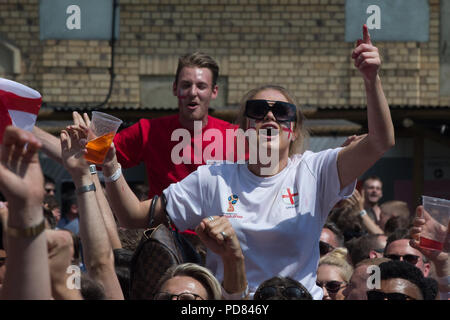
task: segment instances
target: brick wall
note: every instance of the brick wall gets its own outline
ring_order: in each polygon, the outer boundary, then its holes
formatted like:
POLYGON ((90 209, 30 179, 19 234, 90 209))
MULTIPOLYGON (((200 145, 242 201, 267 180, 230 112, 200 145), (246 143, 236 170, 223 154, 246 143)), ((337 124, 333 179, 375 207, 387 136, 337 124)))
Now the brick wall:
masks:
MULTIPOLYGON (((359 105, 365 103, 362 81, 354 67, 350 56, 353 44, 344 42, 345 26, 345 0, 162 0, 158 1, 138 0, 120 0, 120 38, 116 45, 115 68, 116 76, 114 90, 109 105, 114 106, 140 107, 140 75, 174 75, 178 56, 186 52, 198 49, 205 51, 217 59, 221 68, 221 74, 228 77, 228 105, 237 104, 243 94, 248 90, 260 84, 275 83, 285 86, 293 92, 302 103, 321 105, 359 105)), ((108 92, 109 82, 110 49, 107 41, 39 40, 39 9, 38 0, 2 0, 0 4, 0 36, 18 47, 22 54, 22 72, 18 75, 2 75, 30 85, 40 91, 49 105, 63 105, 94 104, 102 102, 108 92)), ((439 92, 439 0, 430 0, 430 41, 426 43, 377 43, 382 55, 383 63, 381 74, 388 99, 391 104, 426 105, 450 105, 450 97, 440 97, 439 92)))

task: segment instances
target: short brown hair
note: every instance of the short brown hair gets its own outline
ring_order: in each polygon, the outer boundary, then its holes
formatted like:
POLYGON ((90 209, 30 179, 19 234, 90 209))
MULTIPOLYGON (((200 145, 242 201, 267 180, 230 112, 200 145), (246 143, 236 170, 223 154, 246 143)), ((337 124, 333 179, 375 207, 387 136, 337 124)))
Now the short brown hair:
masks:
POLYGON ((216 61, 211 57, 202 52, 196 51, 198 52, 190 53, 186 54, 180 57, 178 61, 178 65, 175 78, 175 82, 177 85, 179 75, 181 71, 184 67, 194 67, 205 68, 209 69, 212 73, 213 77, 212 85, 213 87, 216 85, 219 74, 219 67, 216 61))
POLYGON ((411 218, 411 216, 409 208, 406 202, 402 201, 394 200, 390 201, 388 201, 382 204, 381 204, 380 208, 383 213, 391 217, 393 216, 397 216, 402 217, 408 220, 408 222, 411 218))

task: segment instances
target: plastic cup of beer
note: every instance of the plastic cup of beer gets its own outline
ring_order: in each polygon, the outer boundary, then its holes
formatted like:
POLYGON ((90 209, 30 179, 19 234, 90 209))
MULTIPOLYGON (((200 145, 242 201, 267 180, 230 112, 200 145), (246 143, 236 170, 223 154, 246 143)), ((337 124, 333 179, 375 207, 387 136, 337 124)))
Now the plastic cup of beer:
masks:
POLYGON ((92 163, 97 164, 102 164, 110 147, 114 137, 116 133, 122 122, 122 120, 108 114, 102 112, 94 111, 93 110, 91 122, 87 139, 88 141, 86 145, 87 153, 85 155, 85 159, 92 163))
POLYGON ((426 196, 422 196, 422 200, 424 211, 422 218, 425 218, 425 224, 422 228, 423 230, 420 235, 420 246, 424 248, 438 251, 442 251, 447 233, 450 216, 450 201, 448 200, 426 196))

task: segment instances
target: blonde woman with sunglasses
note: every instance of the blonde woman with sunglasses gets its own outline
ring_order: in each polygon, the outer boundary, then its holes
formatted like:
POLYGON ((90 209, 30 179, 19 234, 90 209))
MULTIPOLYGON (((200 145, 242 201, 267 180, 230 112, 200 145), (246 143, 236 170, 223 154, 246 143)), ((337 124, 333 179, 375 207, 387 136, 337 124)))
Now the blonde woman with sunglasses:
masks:
POLYGON ((344 147, 313 153, 309 151, 303 152, 305 133, 302 113, 294 99, 283 87, 273 85, 263 86, 250 91, 243 99, 239 120, 240 128, 248 135, 249 161, 245 163, 226 163, 202 166, 183 180, 168 187, 156 203, 153 217, 148 217, 152 199, 142 202, 135 197, 127 185, 113 151, 108 157, 103 166, 108 196, 122 226, 133 228, 147 228, 150 220, 154 224, 167 223, 166 212, 179 230, 196 229, 201 238, 215 240, 216 248, 207 252, 206 265, 220 281, 225 280, 241 284, 230 286, 229 294, 246 296, 242 274, 238 272, 229 273, 229 264, 245 268, 250 298, 262 281, 275 275, 288 276, 302 283, 315 299, 322 299, 323 291, 316 284, 316 274, 319 257, 319 238, 329 212, 336 203, 352 194, 357 179, 394 145, 394 131, 388 104, 384 95, 378 72, 381 63, 377 48, 372 45, 368 31, 364 25, 362 38, 352 53, 352 57, 363 78, 367 97, 368 135, 344 147), (242 254, 232 248, 235 236, 240 243, 242 254))

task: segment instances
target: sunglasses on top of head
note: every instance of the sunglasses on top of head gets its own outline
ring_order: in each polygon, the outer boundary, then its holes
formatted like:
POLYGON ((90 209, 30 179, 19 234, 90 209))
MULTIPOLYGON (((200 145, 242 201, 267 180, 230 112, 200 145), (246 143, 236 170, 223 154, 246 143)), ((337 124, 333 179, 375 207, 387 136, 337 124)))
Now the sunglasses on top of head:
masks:
POLYGON ((271 111, 277 121, 282 122, 288 122, 297 120, 296 106, 293 104, 281 101, 261 100, 248 100, 246 103, 245 112, 245 116, 252 119, 257 120, 262 120, 265 118, 269 111, 271 111))

